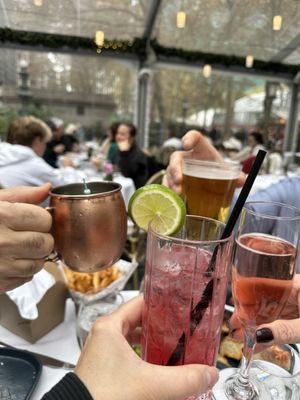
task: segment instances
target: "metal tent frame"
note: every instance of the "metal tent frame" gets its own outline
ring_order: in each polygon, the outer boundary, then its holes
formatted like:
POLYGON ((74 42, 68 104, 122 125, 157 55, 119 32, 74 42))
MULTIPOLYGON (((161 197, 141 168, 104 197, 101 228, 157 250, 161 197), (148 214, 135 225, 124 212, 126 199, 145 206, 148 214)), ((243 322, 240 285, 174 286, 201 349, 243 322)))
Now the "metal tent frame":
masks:
MULTIPOLYGON (((145 54, 141 56, 137 54, 118 53, 108 50, 103 52, 102 57, 120 58, 124 61, 128 62, 133 68, 137 69, 136 100, 136 112, 135 121, 138 127, 139 131, 143 133, 140 144, 145 147, 148 147, 149 141, 149 127, 151 95, 151 84, 153 72, 161 67, 168 68, 174 67, 178 68, 194 70, 196 68, 202 67, 205 62, 205 57, 192 63, 176 55, 174 58, 170 50, 171 56, 164 56, 153 50, 151 41, 163 1, 164 0, 151 0, 145 20, 144 32, 141 38, 145 44, 145 54)), ((291 85, 291 99, 288 122, 286 128, 284 150, 294 152, 296 148, 297 138, 298 132, 297 125, 299 110, 299 89, 300 73, 296 74, 286 73, 276 73, 273 71, 260 71, 259 68, 248 69, 239 65, 235 65, 233 61, 228 67, 228 62, 222 64, 222 57, 218 61, 218 56, 216 55, 217 62, 212 65, 216 73, 232 75, 240 74, 249 76, 258 75, 270 82, 275 82, 282 81, 291 85)), ((298 33, 276 54, 269 60, 272 63, 283 63, 294 51, 300 47, 300 33, 298 33)), ((45 51, 50 51, 47 47, 38 47, 28 44, 26 45, 10 41, 3 41, 0 34, 0 41, 3 47, 18 49, 45 51)), ((2 18, 0 16, 0 25, 5 26, 10 22, 5 5, 5 0, 0 0, 0 6, 2 18)), ((92 54, 91 50, 78 49, 75 53, 80 55, 92 54)), ((59 49, 55 49, 56 52, 70 52, 66 47, 59 49)))

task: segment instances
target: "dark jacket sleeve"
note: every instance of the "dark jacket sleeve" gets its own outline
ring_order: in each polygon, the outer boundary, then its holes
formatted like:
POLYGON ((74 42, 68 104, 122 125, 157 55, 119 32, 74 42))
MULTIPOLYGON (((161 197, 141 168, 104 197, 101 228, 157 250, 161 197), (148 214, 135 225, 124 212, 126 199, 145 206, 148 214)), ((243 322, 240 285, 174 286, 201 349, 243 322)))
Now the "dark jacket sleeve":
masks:
POLYGON ((148 169, 148 164, 147 157, 137 146, 133 146, 129 151, 124 151, 122 152, 118 150, 117 157, 116 155, 117 164, 122 174, 126 177, 130 177, 134 181, 136 189, 143 186, 147 180, 149 176, 148 169))
POLYGON ((42 400, 94 400, 85 386, 82 382, 77 376, 76 374, 72 373, 68 373, 65 377, 58 382, 51 390, 42 397, 42 400))

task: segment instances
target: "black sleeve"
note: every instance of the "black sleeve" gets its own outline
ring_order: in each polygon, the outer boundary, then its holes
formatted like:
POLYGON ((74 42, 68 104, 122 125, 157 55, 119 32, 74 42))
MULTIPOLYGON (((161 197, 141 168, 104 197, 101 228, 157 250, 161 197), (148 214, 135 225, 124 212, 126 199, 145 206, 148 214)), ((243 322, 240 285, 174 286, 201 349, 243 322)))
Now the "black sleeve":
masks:
POLYGON ((122 174, 126 177, 130 177, 134 181, 136 189, 144 185, 148 178, 149 177, 147 156, 138 148, 137 149, 122 152, 118 151, 118 166, 122 174))
POLYGON ((94 400, 85 386, 82 382, 77 376, 77 375, 73 373, 69 373, 60 381, 48 392, 42 397, 42 400, 94 400))

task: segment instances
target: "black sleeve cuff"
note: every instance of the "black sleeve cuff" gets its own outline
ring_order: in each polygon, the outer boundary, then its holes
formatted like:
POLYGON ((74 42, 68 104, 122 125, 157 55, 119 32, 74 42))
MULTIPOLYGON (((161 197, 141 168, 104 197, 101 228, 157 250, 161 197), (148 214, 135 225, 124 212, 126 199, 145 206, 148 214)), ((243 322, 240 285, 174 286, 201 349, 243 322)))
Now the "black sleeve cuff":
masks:
POLYGON ((65 377, 58 382, 51 390, 42 397, 42 400, 93 400, 93 399, 83 382, 78 378, 76 374, 72 373, 68 373, 65 377))

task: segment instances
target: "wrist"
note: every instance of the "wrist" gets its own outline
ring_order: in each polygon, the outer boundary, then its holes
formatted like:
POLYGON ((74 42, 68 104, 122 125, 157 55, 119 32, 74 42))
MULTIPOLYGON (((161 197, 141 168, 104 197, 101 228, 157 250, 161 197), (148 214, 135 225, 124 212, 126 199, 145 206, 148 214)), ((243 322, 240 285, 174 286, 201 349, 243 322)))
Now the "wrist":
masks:
POLYGON ((47 393, 43 396, 42 400, 75 400, 73 399, 82 400, 93 400, 92 396, 85 385, 79 377, 74 373, 69 373, 60 381, 47 393))

